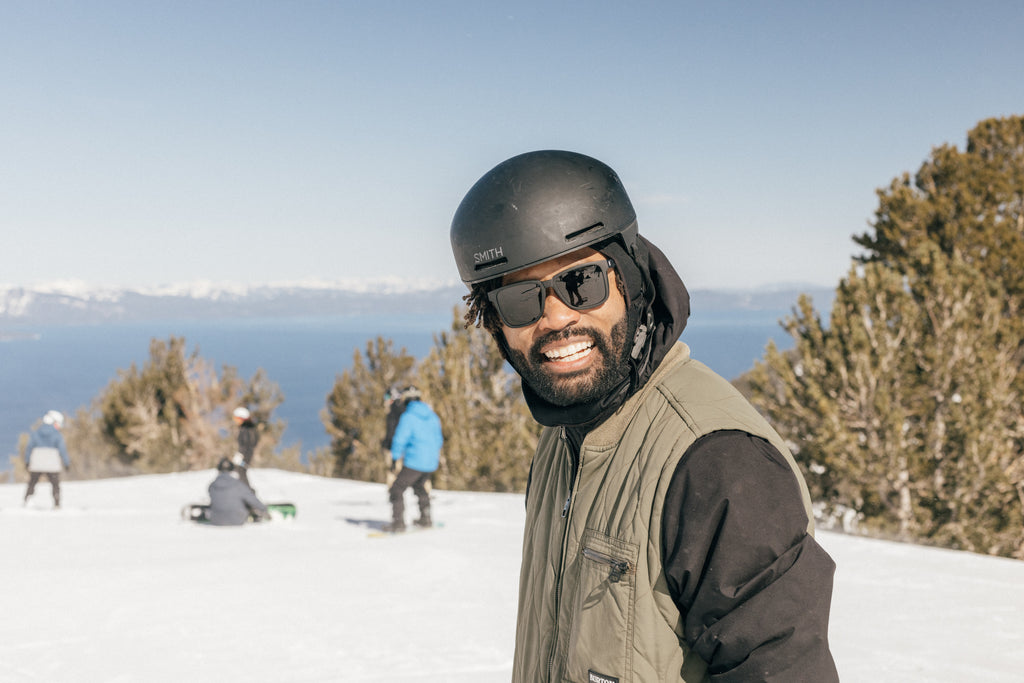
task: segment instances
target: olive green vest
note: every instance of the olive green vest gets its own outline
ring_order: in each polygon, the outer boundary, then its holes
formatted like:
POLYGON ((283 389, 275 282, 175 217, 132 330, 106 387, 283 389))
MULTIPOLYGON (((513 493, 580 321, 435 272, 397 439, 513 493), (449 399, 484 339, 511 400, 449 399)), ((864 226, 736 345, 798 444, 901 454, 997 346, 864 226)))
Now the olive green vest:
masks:
POLYGON ((681 615, 671 599, 662 569, 661 536, 662 510, 667 489, 680 458, 700 436, 719 430, 742 430, 768 440, 786 457, 799 482, 812 531, 809 496, 802 476, 784 442, 732 385, 689 356, 689 347, 677 342, 647 384, 606 421, 586 436, 581 448, 578 473, 573 479, 571 458, 560 429, 548 428, 543 431, 533 465, 525 528, 513 681, 524 683, 577 683, 682 681, 692 683, 707 681, 706 664, 684 644, 681 615))

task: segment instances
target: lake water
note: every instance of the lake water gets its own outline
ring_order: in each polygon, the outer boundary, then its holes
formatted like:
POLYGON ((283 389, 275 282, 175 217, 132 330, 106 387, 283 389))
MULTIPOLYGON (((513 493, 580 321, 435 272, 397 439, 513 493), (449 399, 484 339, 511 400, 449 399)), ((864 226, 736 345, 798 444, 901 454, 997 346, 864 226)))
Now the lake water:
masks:
MULTIPOLYGON (((0 470, 9 468, 8 456, 16 453, 18 436, 49 409, 58 409, 70 415, 79 407, 88 405, 119 372, 134 363, 140 366, 148 359, 151 338, 185 337, 188 351, 195 349, 218 369, 226 364, 237 368, 242 378, 250 378, 260 367, 280 388, 285 400, 274 414, 288 423, 283 442, 286 446, 301 442, 304 452, 328 445, 329 439, 319 417, 337 376, 350 366, 355 353, 379 335, 392 340, 396 349, 403 348, 420 359, 432 348, 434 335, 449 328, 451 313, 388 318, 375 316, 250 319, 211 321, 171 321, 35 328, 4 328, 6 341, 0 342, 0 470)), ((693 355, 729 379, 744 373, 761 356, 769 337, 784 349, 793 344, 777 323, 781 312, 756 313, 706 314, 690 321, 681 339, 692 347, 693 355)))

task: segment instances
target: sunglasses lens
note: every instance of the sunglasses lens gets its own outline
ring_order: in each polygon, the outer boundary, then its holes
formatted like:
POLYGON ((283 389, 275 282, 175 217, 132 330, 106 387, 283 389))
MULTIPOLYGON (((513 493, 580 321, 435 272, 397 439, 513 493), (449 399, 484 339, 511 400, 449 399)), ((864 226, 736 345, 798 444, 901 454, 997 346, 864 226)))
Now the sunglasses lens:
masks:
POLYGON ((562 301, 575 310, 581 310, 598 306, 606 300, 608 292, 608 282, 604 270, 595 264, 590 264, 564 271, 555 276, 552 285, 562 301))
POLYGON ((582 310, 599 306, 607 299, 609 291, 606 271, 602 263, 589 263, 581 266, 568 269, 557 274, 549 281, 528 280, 508 285, 492 291, 489 295, 504 323, 510 327, 523 327, 538 321, 543 314, 547 288, 552 288, 563 303, 575 310, 582 310))
POLYGON ((543 312, 543 286, 537 281, 525 281, 503 287, 495 291, 493 300, 503 321, 510 327, 520 327, 528 325, 539 320, 543 312))

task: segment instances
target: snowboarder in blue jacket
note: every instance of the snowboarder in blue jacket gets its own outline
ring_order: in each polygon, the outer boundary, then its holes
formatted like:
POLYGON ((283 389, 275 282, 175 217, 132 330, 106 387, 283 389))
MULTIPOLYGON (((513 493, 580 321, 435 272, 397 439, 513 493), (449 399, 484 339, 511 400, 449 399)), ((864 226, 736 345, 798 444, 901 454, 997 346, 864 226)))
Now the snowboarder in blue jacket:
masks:
POLYGON ((389 490, 389 495, 392 506, 392 523, 385 526, 385 531, 400 532, 405 530, 404 511, 404 491, 411 486, 418 500, 420 516, 413 524, 422 527, 432 527, 429 493, 425 486, 433 472, 438 468, 443 439, 440 418, 422 399, 417 387, 409 386, 400 393, 408 402, 399 420, 389 445, 392 459, 392 471, 401 468, 389 490))
POLYGON ((70 469, 70 462, 64 438, 60 431, 64 423, 64 416, 60 411, 50 410, 43 417, 41 426, 32 432, 24 454, 25 464, 29 474, 28 486, 24 498, 25 505, 34 493, 35 487, 42 475, 46 475, 51 485, 55 509, 60 507, 60 471, 70 469))

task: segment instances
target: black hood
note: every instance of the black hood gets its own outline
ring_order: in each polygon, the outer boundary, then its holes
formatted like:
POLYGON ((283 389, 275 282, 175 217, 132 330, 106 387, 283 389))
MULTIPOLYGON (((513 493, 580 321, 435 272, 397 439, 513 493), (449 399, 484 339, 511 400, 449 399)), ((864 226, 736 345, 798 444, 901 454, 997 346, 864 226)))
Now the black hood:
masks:
POLYGON ((534 419, 542 425, 578 427, 588 431, 612 414, 645 383, 678 339, 686 325, 690 310, 688 293, 680 277, 661 250, 639 235, 631 254, 617 241, 596 248, 616 261, 617 269, 625 284, 627 296, 628 336, 634 344, 628 373, 616 388, 596 401, 568 406, 559 406, 542 399, 524 381, 523 392, 534 419))

